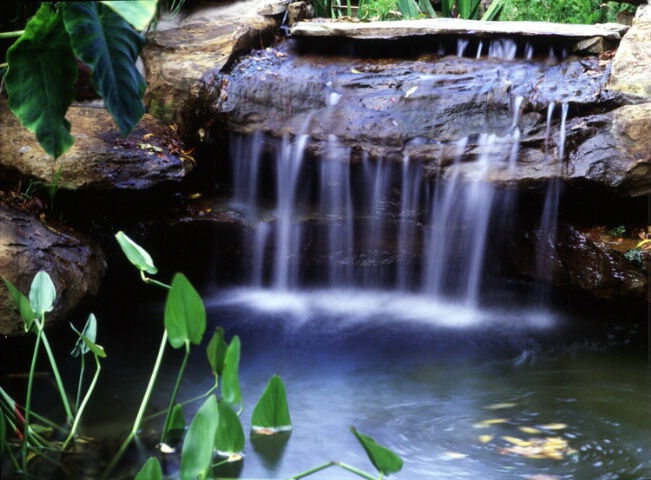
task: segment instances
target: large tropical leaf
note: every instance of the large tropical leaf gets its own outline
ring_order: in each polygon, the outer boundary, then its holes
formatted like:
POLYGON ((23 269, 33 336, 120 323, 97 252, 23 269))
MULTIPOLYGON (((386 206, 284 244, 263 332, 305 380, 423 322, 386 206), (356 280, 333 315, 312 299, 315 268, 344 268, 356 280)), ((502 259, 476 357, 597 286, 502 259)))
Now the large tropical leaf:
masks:
POLYGON ((145 107, 142 99, 146 88, 146 83, 136 66, 136 60, 146 40, 139 34, 118 14, 114 10, 96 2, 71 2, 62 4, 63 17, 66 29, 70 35, 74 52, 83 62, 91 68, 91 78, 97 91, 103 98, 106 106, 123 136, 127 136, 139 122, 145 112, 145 107))
POLYGON ((215 438, 215 447, 219 455, 227 456, 235 460, 240 460, 244 448, 245 440, 244 431, 238 416, 229 403, 222 401, 218 402, 219 420, 215 438))
POLYGON ((388 475, 391 473, 395 473, 401 470, 403 465, 403 461, 399 456, 389 449, 377 444, 373 438, 367 435, 358 432, 355 428, 351 426, 350 429, 364 449, 369 459, 377 470, 383 475, 388 475))
POLYGON ((168 294, 165 308, 164 321, 169 337, 169 342, 174 348, 178 348, 189 342, 198 345, 201 341, 206 328, 206 313, 202 299, 186 277, 178 272, 174 277, 168 294))
POLYGON ((197 412, 189 427, 182 449, 180 469, 182 480, 194 480, 198 478, 205 479, 209 471, 214 450, 214 441, 219 421, 219 412, 216 397, 211 394, 197 412))
POLYGON ((275 433, 281 431, 288 431, 292 429, 284 384, 279 376, 276 375, 272 377, 255 407, 252 414, 251 424, 254 431, 262 431, 270 433, 275 433))
POLYGON ((136 29, 141 31, 147 28, 155 15, 157 7, 157 0, 133 0, 129 1, 103 1, 99 2, 112 9, 136 29))
POLYGON ((6 57, 9 68, 6 77, 6 86, 9 99, 9 108, 19 119, 22 125, 35 134, 38 141, 47 154, 56 159, 73 145, 74 139, 70 133, 71 125, 64 117, 74 98, 74 84, 77 78, 78 71, 69 36, 64 27, 61 13, 53 8, 50 3, 43 3, 35 15, 27 24, 23 35, 8 49, 6 57))

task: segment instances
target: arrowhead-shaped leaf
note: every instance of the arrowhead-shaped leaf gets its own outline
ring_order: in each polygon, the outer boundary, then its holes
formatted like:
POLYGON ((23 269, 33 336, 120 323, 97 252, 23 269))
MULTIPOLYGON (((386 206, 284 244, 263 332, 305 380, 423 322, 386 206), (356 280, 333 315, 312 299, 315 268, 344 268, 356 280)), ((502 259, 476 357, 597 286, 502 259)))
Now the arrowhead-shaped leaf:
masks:
POLYGON ((219 415, 216 397, 211 394, 197 412, 189 427, 182 449, 180 469, 182 480, 195 480, 197 477, 205 479, 210 468, 214 450, 214 441, 219 421, 219 415))
POLYGON ((234 336, 229 345, 226 353, 222 378, 222 395, 224 399, 232 405, 235 405, 242 402, 239 378, 239 365, 241 344, 238 336, 234 336))
POLYGON ((254 409, 252 415, 251 423, 253 431, 266 431, 271 432, 288 431, 292 429, 284 384, 279 376, 275 375, 270 380, 266 388, 254 409))
POLYGON ((145 39, 133 29, 123 18, 110 8, 95 2, 72 2, 61 4, 66 29, 70 35, 74 52, 83 62, 91 68, 91 78, 97 91, 103 97, 107 109, 111 114, 122 135, 126 137, 139 122, 145 112, 145 107, 142 99, 146 88, 146 83, 136 66, 136 60, 145 43, 145 39))
POLYGON ((71 125, 64 117, 74 98, 74 84, 77 78, 78 70, 69 36, 65 29, 60 11, 55 10, 50 3, 43 3, 33 18, 27 23, 24 34, 8 49, 6 57, 9 68, 6 77, 6 86, 9 99, 9 108, 19 119, 22 125, 35 134, 38 141, 47 154, 56 159, 73 145, 75 139, 70 135, 71 125))
POLYGON ((213 374, 216 376, 222 375, 223 371, 226 352, 228 347, 224 338, 224 330, 222 327, 218 327, 213 334, 213 336, 207 347, 206 352, 213 374))
POLYGON ((178 272, 174 277, 167 298, 164 317, 164 321, 169 337, 169 342, 174 348, 178 348, 189 342, 198 345, 201 341, 206 328, 206 313, 202 299, 186 277, 178 272))
POLYGON ((34 313, 31 306, 29 299, 10 283, 7 279, 3 277, 3 279, 12 297, 16 303, 19 308, 20 314, 24 322, 24 327, 26 332, 28 332, 32 325, 34 317, 34 313))
POLYGON ((174 448, 181 439, 185 430, 186 424, 181 404, 176 404, 173 408, 170 418, 169 425, 165 434, 165 443, 171 447, 174 448))
POLYGON ((56 291, 53 283, 48 273, 44 271, 39 271, 33 279, 30 290, 29 297, 32 310, 39 316, 47 312, 52 311, 56 295, 56 291))
POLYGON ((215 438, 215 447, 218 453, 223 456, 241 456, 244 448, 245 440, 244 431, 238 416, 228 402, 221 401, 218 403, 219 417, 219 422, 215 438))
POLYGON ((75 332, 77 332, 80 337, 77 341, 71 355, 75 357, 86 354, 90 349, 83 339, 84 337, 93 344, 96 341, 97 327, 96 317, 91 313, 89 316, 82 332, 80 333, 73 327, 72 327, 75 332))
POLYGON ((153 261, 149 253, 132 240, 120 230, 115 236, 123 252, 130 262, 140 270, 153 275, 157 273, 158 269, 154 266, 153 261))
POLYGON ((387 448, 377 444, 373 438, 367 435, 357 432, 355 428, 351 426, 351 431, 355 436, 366 452, 369 459, 377 470, 383 475, 386 475, 400 471, 403 465, 403 460, 396 454, 387 448))
POLYGON ((157 0, 133 0, 129 1, 103 1, 99 2, 112 9, 137 30, 142 31, 148 27, 156 12, 157 4, 157 0))
POLYGON ((135 480, 162 480, 162 470, 159 461, 154 457, 150 457, 138 474, 135 478, 135 480))

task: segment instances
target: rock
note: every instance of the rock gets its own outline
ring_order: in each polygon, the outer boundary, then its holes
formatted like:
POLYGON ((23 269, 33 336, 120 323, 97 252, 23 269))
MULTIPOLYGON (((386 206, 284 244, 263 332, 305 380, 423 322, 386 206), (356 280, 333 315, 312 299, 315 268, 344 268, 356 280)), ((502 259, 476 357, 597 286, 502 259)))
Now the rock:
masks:
POLYGON ((287 26, 291 27, 298 22, 314 18, 314 10, 311 4, 301 1, 296 1, 288 4, 287 26))
POLYGON ((615 90, 645 97, 651 97, 651 77, 649 73, 651 69, 651 5, 641 5, 638 9, 631 28, 623 37, 613 63, 609 87, 615 90))
MULTIPOLYGON (((574 25, 539 22, 486 22, 453 18, 434 18, 436 19, 408 20, 385 22, 345 22, 335 21, 299 22, 290 29, 293 37, 341 37, 365 40, 380 39, 396 39, 408 37, 431 37, 447 35, 494 39, 504 38, 531 39, 543 38, 548 41, 552 38, 562 37, 571 50, 576 50, 577 42, 598 38, 606 40, 602 48, 617 42, 621 38, 619 33, 609 28, 593 25, 574 25)), ((590 42, 591 49, 595 42, 590 42)))
MULTIPOLYGON (((201 5, 187 14, 164 18, 156 31, 149 35, 147 44, 142 53, 144 61, 148 86, 146 101, 149 113, 169 124, 178 124, 182 134, 193 134, 209 120, 199 115, 211 101, 205 98, 204 78, 231 65, 238 56, 243 55, 255 48, 263 48, 273 42, 281 20, 271 16, 263 16, 257 13, 258 4, 256 0, 201 5)), ((212 93, 219 95, 218 87, 212 93)))
POLYGON ((286 13, 289 2, 289 0, 278 0, 271 2, 265 3, 257 9, 257 14, 264 16, 273 16, 286 13))
POLYGON ((598 298, 607 299, 633 298, 647 301, 648 287, 648 280, 646 272, 626 259, 624 255, 627 250, 634 247, 637 241, 631 239, 625 244, 619 243, 613 238, 594 229, 581 229, 562 222, 557 229, 556 241, 548 241, 543 271, 537 271, 537 261, 533 261, 536 246, 540 240, 540 230, 534 229, 522 231, 522 236, 517 240, 511 252, 514 263, 521 273, 533 279, 545 281, 560 287, 573 287, 587 292, 598 298))
MULTIPOLYGON (((40 270, 46 271, 51 277, 57 292, 57 299, 53 312, 46 315, 46 323, 65 320, 66 316, 81 303, 88 301, 97 294, 107 267, 102 251, 80 235, 40 221, 36 219, 0 206, 0 274, 27 296, 34 277, 40 270)), ((24 332, 23 323, 4 284, 0 284, 0 335, 16 335, 24 332)))
POLYGON ((76 190, 81 189, 126 189, 143 190, 162 183, 180 181, 190 168, 190 164, 179 159, 183 152, 171 152, 181 144, 173 131, 147 114, 127 139, 122 139, 111 117, 101 103, 71 105, 66 116, 71 123, 75 144, 63 155, 56 162, 43 151, 33 134, 21 126, 18 120, 9 110, 5 99, 0 101, 0 168, 6 172, 20 175, 48 185, 53 183, 64 189, 76 190), (59 168, 62 173, 57 181, 57 177, 59 168))

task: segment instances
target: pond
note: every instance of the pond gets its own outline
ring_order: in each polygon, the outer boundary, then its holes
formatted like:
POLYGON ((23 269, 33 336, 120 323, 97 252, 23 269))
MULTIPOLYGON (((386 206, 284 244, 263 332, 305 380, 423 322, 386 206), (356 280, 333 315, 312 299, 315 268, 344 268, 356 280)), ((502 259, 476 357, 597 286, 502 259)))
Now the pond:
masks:
MULTIPOLYGON (((572 307, 560 305, 554 310, 538 310, 501 299, 499 307, 485 306, 479 308, 419 296, 370 290, 335 289, 291 292, 248 288, 207 290, 204 295, 209 317, 209 329, 223 325, 229 338, 237 334, 243 343, 240 371, 245 410, 241 417, 248 438, 251 411, 271 376, 278 373, 285 382, 294 430, 289 434, 247 441, 244 460, 216 472, 218 477, 283 479, 334 459, 370 472, 374 469, 348 428, 352 426, 401 455, 405 466, 394 478, 575 479, 642 479, 651 476, 651 458, 648 440, 651 395, 647 354, 647 328, 641 308, 594 308, 572 301, 572 307)), ((163 304, 153 303, 117 311, 114 304, 105 307, 116 322, 100 324, 100 336, 109 355, 83 432, 118 444, 135 416, 160 339, 163 304)), ((182 401, 202 394, 214 384, 203 346, 195 349, 181 391, 182 401)), ((169 351, 151 411, 165 409, 181 358, 169 351)), ((142 435, 145 447, 159 434, 161 417, 146 422, 142 435)), ((308 478, 319 479, 359 478, 344 470, 331 468, 308 478)), ((171 478, 178 478, 178 457, 170 454, 167 465, 171 478)), ((151 453, 146 447, 128 460, 140 466, 151 453)), ((188 421, 200 405, 200 400, 184 408, 188 421)))

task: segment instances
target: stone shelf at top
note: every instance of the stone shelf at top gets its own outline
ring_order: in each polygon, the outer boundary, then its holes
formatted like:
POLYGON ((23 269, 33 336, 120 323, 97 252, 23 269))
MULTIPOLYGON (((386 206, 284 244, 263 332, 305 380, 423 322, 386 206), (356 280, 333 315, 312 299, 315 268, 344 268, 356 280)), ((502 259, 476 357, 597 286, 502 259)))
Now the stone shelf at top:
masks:
POLYGON ((292 37, 341 37, 355 39, 396 39, 423 36, 472 36, 480 38, 516 38, 529 39, 536 37, 543 39, 551 39, 566 38, 571 51, 586 51, 592 53, 600 53, 605 50, 615 47, 629 27, 619 24, 577 25, 537 22, 510 22, 506 21, 492 22, 447 18, 436 18, 432 19, 410 20, 383 22, 351 22, 322 19, 298 22, 290 30, 292 37))

